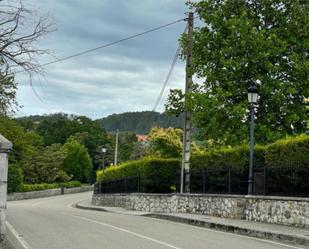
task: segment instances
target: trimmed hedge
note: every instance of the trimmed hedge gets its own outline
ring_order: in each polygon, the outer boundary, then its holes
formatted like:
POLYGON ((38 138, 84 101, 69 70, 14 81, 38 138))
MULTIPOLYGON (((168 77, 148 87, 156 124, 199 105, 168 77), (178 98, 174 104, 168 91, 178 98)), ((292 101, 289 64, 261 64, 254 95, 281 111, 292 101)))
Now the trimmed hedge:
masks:
POLYGON ((101 170, 98 174, 97 181, 105 181, 121 179, 133 177, 138 176, 140 177, 140 191, 145 192, 153 192, 167 193, 172 191, 171 187, 175 189, 175 181, 179 178, 178 176, 180 172, 180 159, 168 159, 148 158, 144 159, 133 161, 128 162, 115 166, 108 167, 103 174, 101 170))
POLYGON ((290 138, 283 140, 279 140, 269 145, 265 154, 265 162, 266 166, 271 167, 279 167, 283 168, 288 167, 294 167, 309 168, 309 135, 303 135, 305 134, 299 136, 290 138))
POLYGON ((66 188, 70 188, 79 187, 81 186, 81 183, 77 181, 70 181, 72 182, 58 183, 50 183, 32 184, 22 184, 20 188, 20 192, 24 192, 37 191, 51 189, 59 188, 62 186, 66 188))
MULTIPOLYGON (((249 146, 237 146, 239 147, 228 148, 224 148, 207 152, 205 154, 197 156, 191 156, 191 163, 190 168, 191 166, 192 171, 198 171, 209 168, 231 168, 235 170, 241 170, 249 165, 249 146)), ((255 145, 254 164, 256 166, 263 166, 265 163, 264 156, 266 148, 262 146, 257 145, 256 147, 255 145)))
MULTIPOLYGON (((103 181, 117 180, 136 176, 140 176, 140 191, 145 192, 171 192, 171 188, 179 187, 180 171, 181 159, 168 159, 148 158, 136 161, 130 161, 116 166, 112 166, 106 169, 102 175, 102 171, 98 173, 97 181, 103 181)), ((272 186, 280 186, 282 183, 281 178, 289 179, 290 168, 300 167, 304 170, 309 170, 309 135, 300 135, 300 136, 289 138, 284 140, 280 140, 267 146, 255 146, 254 167, 265 167, 272 168, 269 172, 275 174, 280 171, 277 181, 272 175, 272 186), (275 169, 276 167, 281 169, 275 169)), ((220 177, 220 169, 225 170, 230 167, 233 171, 234 183, 242 179, 246 179, 247 175, 244 176, 244 169, 248 167, 249 163, 249 147, 246 145, 230 148, 223 148, 207 152, 205 154, 191 157, 191 173, 198 172, 205 169, 219 169, 218 173, 211 173, 216 178, 216 182, 220 177)))

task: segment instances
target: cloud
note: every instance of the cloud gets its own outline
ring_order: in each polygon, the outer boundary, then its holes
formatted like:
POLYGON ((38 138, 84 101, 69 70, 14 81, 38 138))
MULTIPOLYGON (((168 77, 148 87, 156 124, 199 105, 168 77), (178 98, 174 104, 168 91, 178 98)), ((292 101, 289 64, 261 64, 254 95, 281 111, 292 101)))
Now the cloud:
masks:
MULTIPOLYGON (((17 75, 16 79, 19 83, 18 100, 24 107, 19 115, 40 114, 58 111, 83 115, 93 118, 99 118, 114 113, 141 110, 151 110, 160 91, 170 66, 172 58, 178 45, 177 41, 186 23, 180 23, 165 29, 104 49, 66 61, 45 67, 45 76, 33 80, 34 87, 44 103, 37 99, 30 85, 28 77, 25 73, 17 75)), ((174 0, 141 1, 133 0, 124 1, 108 0, 85 0, 47 1, 31 0, 32 6, 40 6, 40 12, 48 12, 55 18, 57 25, 57 31, 51 34, 38 45, 54 50, 57 57, 61 58, 77 52, 104 44, 184 17, 185 7, 184 1, 174 0)), ((184 62, 178 62, 168 87, 184 87, 184 62)), ((42 63, 52 59, 45 57, 36 58, 42 63)))

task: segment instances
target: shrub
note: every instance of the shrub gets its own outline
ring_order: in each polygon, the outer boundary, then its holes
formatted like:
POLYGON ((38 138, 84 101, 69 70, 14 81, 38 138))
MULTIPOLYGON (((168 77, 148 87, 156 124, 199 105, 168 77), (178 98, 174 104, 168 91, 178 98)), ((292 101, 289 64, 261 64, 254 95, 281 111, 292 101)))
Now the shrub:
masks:
POLYGON ((23 173, 21 168, 17 165, 13 164, 14 165, 10 165, 8 169, 8 193, 15 192, 16 192, 20 191, 23 181, 23 173))
MULTIPOLYGON (((197 171, 209 168, 231 168, 235 170, 241 170, 249 165, 249 147, 244 145, 230 148, 223 148, 204 153, 205 154, 191 157, 191 167, 192 171, 197 171)), ((256 147, 255 145, 254 164, 256 166, 262 166, 265 164, 264 159, 264 155, 266 147, 261 146, 257 145, 256 147)))
POLYGON ((265 154, 265 162, 268 167, 300 167, 304 168, 305 167, 309 168, 309 135, 303 135, 298 136, 289 138, 284 140, 279 140, 269 145, 267 150, 265 154))
POLYGON ((160 192, 162 193, 171 191, 171 187, 175 185, 175 181, 179 180, 180 164, 180 159, 165 159, 151 158, 141 159, 142 160, 131 161, 121 164, 117 166, 112 166, 108 168, 102 174, 102 171, 98 173, 97 181, 107 180, 111 180, 122 179, 136 176, 140 176, 140 190, 148 192, 160 192))

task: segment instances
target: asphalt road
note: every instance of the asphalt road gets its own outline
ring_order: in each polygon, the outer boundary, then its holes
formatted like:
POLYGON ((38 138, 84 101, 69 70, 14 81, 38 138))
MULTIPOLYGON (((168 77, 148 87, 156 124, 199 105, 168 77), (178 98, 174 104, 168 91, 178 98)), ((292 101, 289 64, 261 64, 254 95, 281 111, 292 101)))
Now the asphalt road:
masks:
POLYGON ((165 249, 169 248, 178 249, 267 249, 292 248, 300 248, 267 241, 192 226, 144 217, 77 209, 70 206, 73 204, 91 197, 91 193, 82 193, 38 199, 8 202, 8 222, 20 239, 26 249, 137 249, 141 248, 146 249, 165 249))

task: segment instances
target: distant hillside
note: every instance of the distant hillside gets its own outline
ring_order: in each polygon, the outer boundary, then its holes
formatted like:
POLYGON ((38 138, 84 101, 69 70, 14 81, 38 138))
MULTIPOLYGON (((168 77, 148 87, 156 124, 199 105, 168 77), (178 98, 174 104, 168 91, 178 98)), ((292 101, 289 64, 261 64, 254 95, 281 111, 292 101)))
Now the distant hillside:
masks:
POLYGON ((119 128, 119 131, 129 131, 133 132, 137 134, 145 134, 149 133, 150 129, 155 126, 159 126, 164 128, 171 127, 181 127, 181 117, 170 116, 164 113, 160 113, 151 111, 144 111, 142 112, 130 112, 118 114, 113 114, 106 117, 98 120, 104 127, 108 131, 115 131, 119 128))

